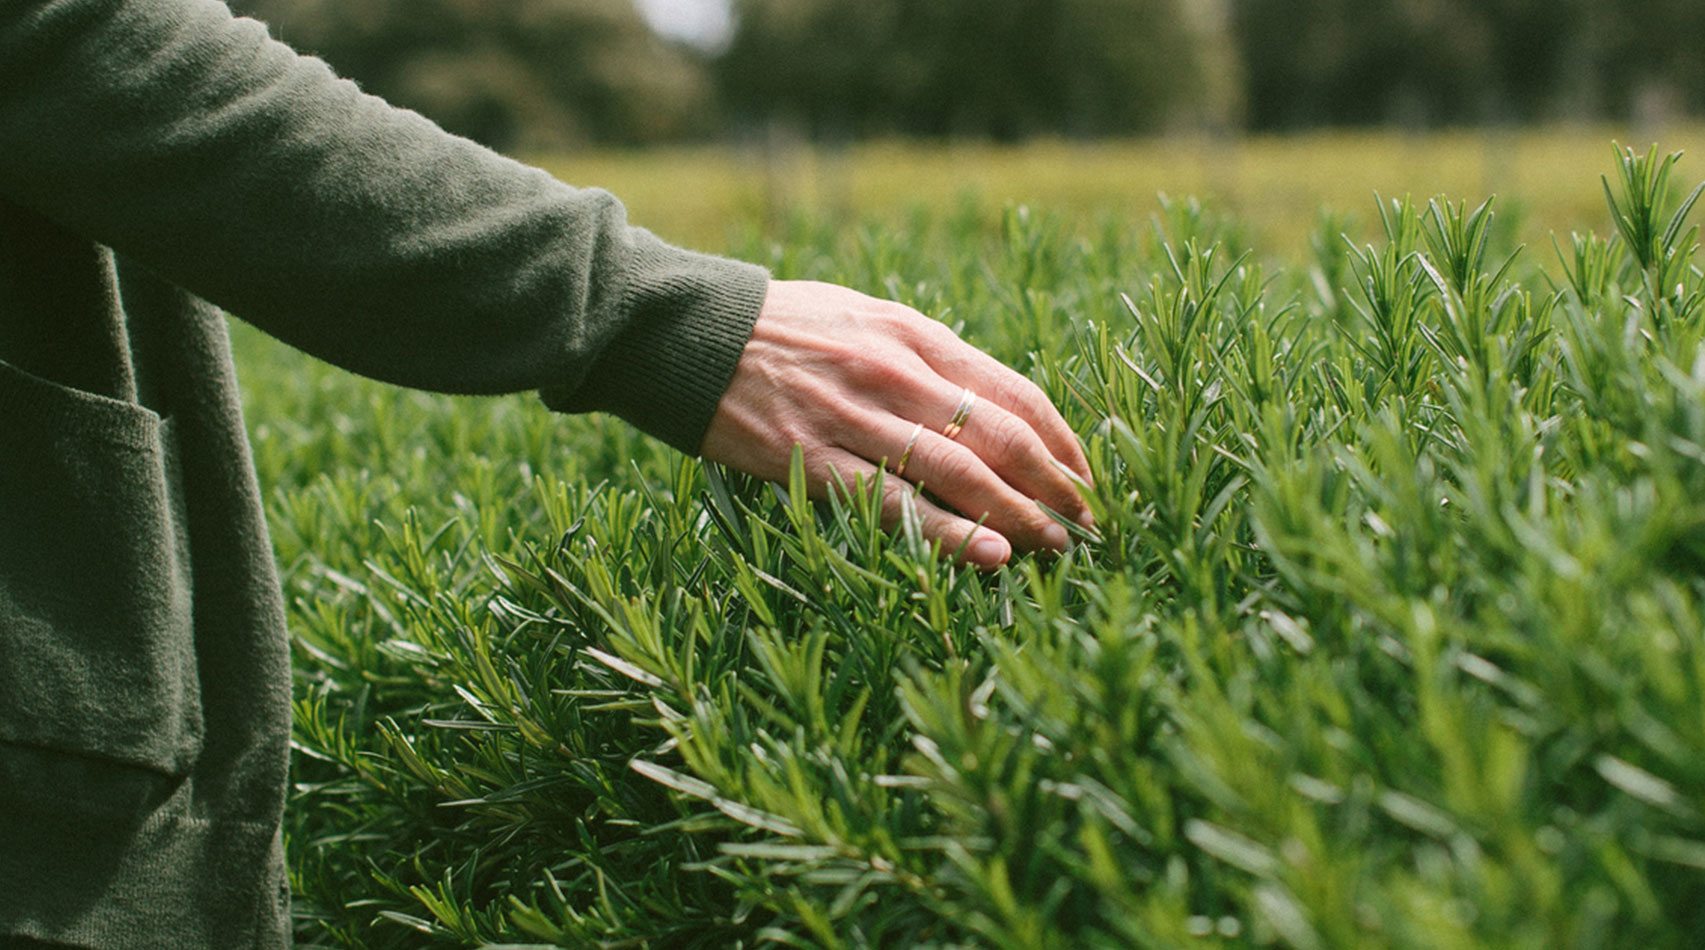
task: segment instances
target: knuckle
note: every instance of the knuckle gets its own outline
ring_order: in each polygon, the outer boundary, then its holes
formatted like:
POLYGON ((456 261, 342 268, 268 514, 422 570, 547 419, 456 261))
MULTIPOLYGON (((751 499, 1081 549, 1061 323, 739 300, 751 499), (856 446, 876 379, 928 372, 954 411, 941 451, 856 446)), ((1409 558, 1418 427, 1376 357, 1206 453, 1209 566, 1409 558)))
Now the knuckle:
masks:
POLYGON ((894 514, 898 514, 907 506, 919 507, 919 499, 915 489, 911 484, 903 480, 890 477, 884 480, 883 489, 885 508, 891 506, 894 514))
POLYGON ((1039 386, 1028 378, 1014 371, 1005 373, 997 389, 998 395, 1005 404, 1016 406, 1034 406, 1047 402, 1047 398, 1039 386))
POLYGON ((876 310, 876 321, 881 322, 892 334, 911 334, 917 332, 917 321, 922 318, 922 314, 904 304, 895 304, 892 300, 888 300, 876 310))
POLYGON ((936 320, 920 315, 910 323, 909 339, 914 349, 927 354, 950 354, 957 349, 968 347, 950 328, 936 320))
POLYGON ((925 538, 942 540, 948 547, 955 546, 956 539, 964 534, 959 520, 936 509, 920 509, 920 521, 925 538))
POLYGON ((945 454, 936 475, 937 483, 931 487, 938 494, 950 500, 956 509, 969 518, 998 517, 1005 505, 1005 500, 998 486, 998 480, 992 478, 987 468, 975 454, 962 448, 945 454))
POLYGON ((926 339, 933 345, 940 349, 945 350, 970 346, 949 326, 936 320, 926 319, 921 330, 926 339))
POLYGON ((907 319, 902 306, 890 301, 872 298, 870 304, 862 309, 855 315, 862 329, 876 331, 890 337, 902 337, 907 331, 907 319))
POLYGON ((917 310, 903 303, 895 301, 884 301, 880 310, 880 314, 895 325, 905 327, 909 329, 916 329, 917 325, 927 319, 917 310))
POLYGON ((850 378, 857 380, 873 368, 874 362, 868 350, 850 343, 838 345, 826 353, 830 365, 837 366, 850 378))
POLYGON ((843 364, 850 378, 863 387, 883 389, 895 388, 905 380, 906 374, 901 364, 882 348, 860 348, 851 350, 842 356, 843 364))
POLYGON ((1000 419, 996 424, 990 438, 992 452, 1000 463, 1007 464, 1025 461, 1035 456, 1039 442, 1028 426, 1009 415, 1000 419))
POLYGON ((980 463, 974 454, 953 443, 935 445, 930 451, 929 469, 939 483, 937 488, 949 490, 956 488, 972 488, 980 485, 980 463))
POLYGON ((870 374, 869 379, 872 384, 884 390, 896 390, 904 388, 910 380, 912 374, 911 367, 901 359, 879 359, 870 374))
POLYGON ((951 329, 939 321, 909 307, 898 306, 891 315, 896 336, 917 352, 942 352, 955 347, 966 346, 951 329))
POLYGON ((802 459, 807 478, 813 481, 826 480, 835 469, 834 461, 825 450, 819 447, 801 447, 802 459))
POLYGON ((911 486, 902 480, 888 477, 883 483, 883 495, 881 501, 882 513, 885 521, 894 522, 900 518, 908 505, 916 506, 922 515, 923 507, 918 501, 911 486))

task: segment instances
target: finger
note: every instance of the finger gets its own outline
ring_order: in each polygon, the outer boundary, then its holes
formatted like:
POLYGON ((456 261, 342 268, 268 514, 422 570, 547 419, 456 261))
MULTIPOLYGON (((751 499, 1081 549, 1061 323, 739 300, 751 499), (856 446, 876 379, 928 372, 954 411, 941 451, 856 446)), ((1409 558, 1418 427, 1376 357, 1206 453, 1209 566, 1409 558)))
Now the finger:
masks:
POLYGON ((868 459, 883 460, 891 468, 895 468, 915 430, 917 438, 902 474, 905 479, 924 488, 965 516, 985 523, 1021 548, 1063 550, 1068 542, 1067 532, 1044 513, 1032 499, 1026 497, 994 472, 987 463, 969 448, 897 416, 888 415, 849 430, 842 447, 868 459))
MULTIPOLYGON (((922 533, 927 540, 939 541, 944 552, 963 551, 963 560, 981 568, 992 569, 1006 562, 1012 554, 1011 544, 996 531, 946 511, 921 496, 909 482, 889 475, 884 478, 881 505, 883 524, 889 529, 900 523, 905 506, 911 505, 917 513, 922 533)), ((870 462, 842 449, 829 447, 819 452, 815 466, 808 466, 808 478, 813 496, 825 498, 831 485, 838 483, 850 489, 860 477, 867 483, 874 483, 878 472, 870 462)))
POLYGON ((972 389, 980 398, 998 405, 1029 423, 1056 458, 1087 483, 1093 482, 1087 459, 1075 434, 1039 386, 983 351, 960 339, 942 324, 923 318, 935 329, 923 328, 918 352, 931 367, 952 383, 972 389))
MULTIPOLYGON (((1079 480, 1059 463, 1031 424, 1004 408, 986 400, 975 399, 956 440, 972 450, 1004 480, 1022 494, 1038 500, 1069 517, 1084 519, 1089 510, 1078 488, 1079 480)), ((926 370, 930 378, 919 381, 914 405, 893 407, 897 415, 914 418, 939 432, 944 431, 962 400, 964 389, 926 370)))

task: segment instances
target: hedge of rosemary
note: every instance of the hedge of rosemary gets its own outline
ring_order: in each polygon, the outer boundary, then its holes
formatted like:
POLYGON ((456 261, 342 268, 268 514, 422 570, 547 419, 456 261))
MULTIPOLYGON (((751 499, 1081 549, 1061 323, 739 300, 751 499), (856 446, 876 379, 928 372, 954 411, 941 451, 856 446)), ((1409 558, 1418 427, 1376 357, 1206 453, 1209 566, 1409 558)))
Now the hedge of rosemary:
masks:
POLYGON ((909 525, 884 532, 859 488, 829 505, 680 458, 613 421, 554 417, 524 400, 445 400, 357 382, 242 333, 255 443, 287 583, 298 673, 297 752, 287 832, 301 941, 308 945, 961 946, 1392 945, 1679 946, 1705 931, 1705 281, 1673 160, 1623 152, 1607 184, 1615 232, 1517 252, 1491 206, 1381 200, 1370 244, 1337 237, 1343 219, 1328 218, 1305 265, 1277 269, 1250 255, 1238 226, 1188 201, 1167 203, 1151 224, 1086 227, 1015 209, 990 228, 975 210, 883 229, 793 224, 779 243, 748 242, 780 275, 829 278, 913 303, 1035 377, 1080 430, 1095 468, 1098 529, 1067 554, 981 576, 937 559, 909 525))

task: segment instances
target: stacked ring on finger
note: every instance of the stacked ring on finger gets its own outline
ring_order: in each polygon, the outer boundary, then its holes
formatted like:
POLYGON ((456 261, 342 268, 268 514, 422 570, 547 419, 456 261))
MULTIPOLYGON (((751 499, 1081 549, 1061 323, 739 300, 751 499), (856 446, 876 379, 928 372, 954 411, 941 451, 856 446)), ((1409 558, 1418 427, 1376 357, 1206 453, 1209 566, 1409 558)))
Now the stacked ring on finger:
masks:
POLYGON ((977 397, 970 388, 963 388, 959 402, 952 416, 942 431, 942 435, 948 439, 956 439, 962 431, 975 405, 977 397))
POLYGON ((924 428, 923 423, 917 423, 912 430, 908 439, 893 469, 893 474, 897 477, 902 477, 924 428))

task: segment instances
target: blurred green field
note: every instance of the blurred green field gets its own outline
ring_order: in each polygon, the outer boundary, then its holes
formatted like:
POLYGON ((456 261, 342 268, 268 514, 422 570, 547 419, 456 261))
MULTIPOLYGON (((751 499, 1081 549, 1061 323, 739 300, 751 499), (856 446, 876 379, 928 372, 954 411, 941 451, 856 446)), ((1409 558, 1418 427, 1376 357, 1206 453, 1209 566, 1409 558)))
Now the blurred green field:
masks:
POLYGON ((990 576, 954 569, 908 531, 884 532, 863 496, 826 505, 682 458, 613 419, 552 416, 533 397, 452 399, 374 384, 310 360, 239 324, 235 336, 248 421, 286 591, 295 662, 296 727, 287 837, 299 946, 830 947, 1689 947, 1705 925, 1705 284, 1691 230, 1665 228, 1696 162, 1665 187, 1632 173, 1646 211, 1613 240, 1598 175, 1615 172, 1605 132, 1526 134, 1504 166, 1471 138, 1324 137, 1241 146, 1224 203, 1157 202, 1150 190, 1211 191, 1213 166, 1174 167, 1177 145, 951 151, 873 146, 851 154, 841 199, 797 191, 783 202, 721 152, 593 157, 560 173, 611 187, 666 236, 910 302, 1039 381, 1087 444, 1099 533, 1058 559, 1024 558, 990 576), (1406 203, 1375 213, 1369 192, 1479 195, 1491 168, 1511 177, 1516 224, 1406 203), (1353 252, 1313 204, 1341 197, 1371 246, 1353 252), (1596 231, 1557 261, 1540 226, 1596 231), (1504 271, 1518 240, 1538 245, 1504 271))
POLYGON ((1167 139, 1103 143, 1042 142, 1018 146, 873 143, 835 150, 789 147, 737 149, 724 147, 593 153, 582 156, 535 156, 533 160, 569 183, 608 188, 628 203, 631 219, 673 240, 707 248, 724 247, 732 234, 770 226, 801 210, 841 222, 865 217, 896 219, 915 209, 941 214, 971 199, 986 209, 1025 203, 1086 221, 1105 215, 1142 222, 1154 211, 1156 194, 1195 195, 1245 224, 1258 245, 1277 252, 1301 251, 1322 207, 1369 221, 1375 191, 1388 196, 1503 197, 1523 241, 1545 243, 1552 231, 1608 225, 1599 181, 1615 141, 1644 148, 1655 140, 1664 150, 1705 154, 1705 125, 1653 130, 1600 126, 1413 134, 1390 132, 1325 132, 1289 137, 1167 139))

